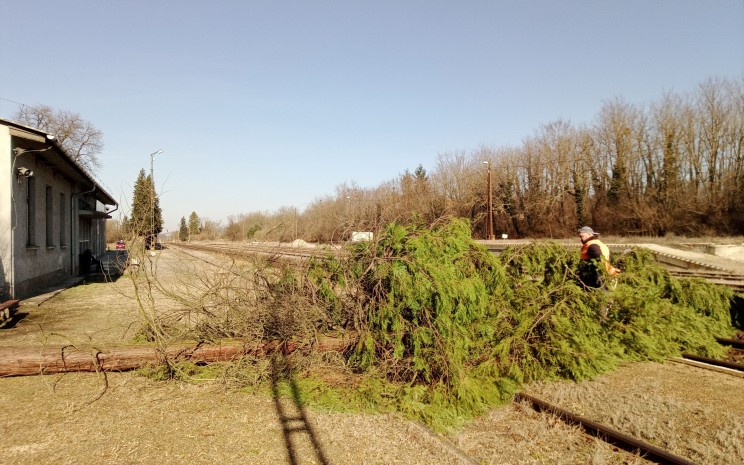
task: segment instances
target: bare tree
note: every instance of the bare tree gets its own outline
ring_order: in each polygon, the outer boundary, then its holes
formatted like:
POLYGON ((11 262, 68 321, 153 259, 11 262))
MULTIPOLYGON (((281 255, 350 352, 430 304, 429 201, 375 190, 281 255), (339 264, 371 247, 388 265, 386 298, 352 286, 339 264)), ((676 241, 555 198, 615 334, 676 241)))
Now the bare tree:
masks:
POLYGON ((23 104, 14 117, 19 123, 43 130, 55 136, 57 140, 64 149, 73 159, 91 172, 95 172, 101 165, 98 156, 103 151, 103 133, 90 122, 82 118, 78 113, 62 110, 55 110, 51 107, 46 105, 27 106, 23 104))
POLYGON ((744 231, 744 75, 739 81, 729 83, 731 105, 732 109, 725 144, 729 151, 730 166, 726 180, 726 189, 728 196, 729 206, 726 213, 731 220, 733 230, 744 231))
POLYGON ((538 127, 534 135, 523 140, 522 146, 493 148, 486 146, 470 151, 440 153, 434 170, 428 171, 421 166, 372 188, 361 188, 353 183, 338 186, 334 194, 316 200, 300 214, 296 209, 281 209, 247 225, 259 237, 278 241, 297 236, 313 242, 332 242, 348 239, 350 231, 376 231, 390 223, 424 222, 433 223, 446 216, 469 217, 474 237, 483 237, 487 216, 487 169, 491 168, 494 223, 497 231, 514 236, 553 237, 573 234, 577 225, 589 224, 606 233, 669 234, 744 233, 744 78, 737 80, 709 80, 689 94, 670 93, 646 107, 631 104, 619 97, 604 104, 591 125, 578 127, 560 119, 538 127))

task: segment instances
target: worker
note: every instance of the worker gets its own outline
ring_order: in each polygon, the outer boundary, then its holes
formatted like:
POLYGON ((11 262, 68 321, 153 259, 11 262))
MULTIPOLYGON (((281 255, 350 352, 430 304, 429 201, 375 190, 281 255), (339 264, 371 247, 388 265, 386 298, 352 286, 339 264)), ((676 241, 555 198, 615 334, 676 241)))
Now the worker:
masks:
POLYGON ((608 247, 597 238, 600 234, 588 226, 582 226, 577 232, 582 244, 579 269, 579 276, 583 284, 588 287, 595 288, 603 287, 605 276, 616 277, 620 271, 611 264, 611 254, 608 247))

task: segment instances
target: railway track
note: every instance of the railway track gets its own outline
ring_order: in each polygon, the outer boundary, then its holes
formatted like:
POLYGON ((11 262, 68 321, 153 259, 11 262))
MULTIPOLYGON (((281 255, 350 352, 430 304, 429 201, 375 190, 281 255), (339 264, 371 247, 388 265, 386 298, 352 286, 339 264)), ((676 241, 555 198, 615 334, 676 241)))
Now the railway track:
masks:
MULTIPOLYGON (((650 250, 659 264, 668 270, 671 275, 682 278, 700 278, 712 283, 727 286, 738 292, 744 292, 744 275, 733 270, 743 268, 729 268, 715 262, 717 257, 713 256, 706 257, 705 254, 697 254, 693 255, 681 250, 677 252, 670 248, 665 248, 663 252, 658 245, 648 244, 637 246, 650 250)), ((610 246, 614 253, 618 253, 620 246, 610 246)))
POLYGON ((744 275, 738 274, 714 271, 705 271, 701 270, 697 271, 687 270, 669 270, 670 274, 677 277, 688 278, 701 278, 709 282, 726 286, 731 288, 738 292, 744 292, 744 275))
POLYGON ((718 342, 724 345, 730 346, 734 348, 739 350, 744 351, 744 340, 737 339, 717 338, 716 338, 718 342))
MULTIPOLYGON (((684 278, 701 278, 712 283, 719 284, 729 287, 738 292, 744 292, 744 274, 736 271, 744 269, 744 263, 734 268, 720 265, 715 262, 719 257, 703 254, 692 254, 688 252, 667 247, 663 247, 652 244, 607 244, 614 255, 619 255, 634 247, 645 248, 652 252, 658 263, 669 271, 674 276, 684 278)), ((518 240, 514 241, 478 241, 493 253, 498 254, 509 247, 530 243, 525 240, 518 240)), ((729 260, 728 264, 736 263, 729 260)))
MULTIPOLYGON (((568 424, 578 425, 586 433, 624 450, 636 454, 644 459, 655 463, 679 465, 683 464, 688 465, 695 463, 708 463, 707 461, 697 462, 698 456, 694 453, 687 457, 688 451, 684 448, 678 448, 666 449, 645 441, 632 434, 622 432, 638 430, 633 426, 636 420, 627 417, 625 423, 621 422, 615 427, 611 427, 604 423, 593 420, 592 417, 597 414, 599 419, 604 415, 597 412, 596 408, 589 407, 590 414, 580 414, 537 397, 533 394, 518 393, 514 402, 528 403, 534 410, 541 412, 549 412, 568 424)), ((722 360, 712 359, 684 353, 683 358, 672 358, 671 361, 697 368, 701 368, 733 377, 744 378, 744 364, 732 363, 722 360)), ((639 424, 643 424, 646 411, 642 410, 639 413, 640 419, 639 424)), ((731 462, 718 460, 714 463, 742 463, 732 458, 731 462)), ((576 397, 568 396, 569 403, 576 403, 576 397)), ((701 379, 711 379, 709 375, 702 375, 701 379)), ((696 383, 691 379, 687 379, 690 384, 696 383)), ((691 371, 689 377, 697 377, 691 371)), ((666 444, 674 444, 673 440, 666 444)), ((728 341, 723 338, 718 341, 728 341)), ((737 385, 738 380, 732 383, 737 385)))
POLYGON ((700 362, 717 367, 727 368, 726 369, 737 371, 744 375, 744 364, 731 362, 725 360, 721 360, 705 357, 699 356, 692 354, 685 353, 683 356, 684 359, 700 362))
POLYGON ((578 425, 588 434, 599 438, 622 449, 640 456, 655 463, 675 465, 696 465, 694 462, 612 428, 549 403, 534 396, 523 393, 518 393, 515 398, 515 402, 528 402, 537 412, 544 411, 554 414, 566 423, 578 425))
MULTIPOLYGON (((272 259, 287 261, 288 260, 306 260, 310 258, 324 258, 341 252, 340 248, 336 247, 310 248, 281 245, 246 244, 236 245, 225 243, 196 244, 186 243, 178 243, 174 246, 189 250, 198 250, 208 252, 216 252, 236 257, 262 256, 272 259)), ((666 253, 654 252, 659 263, 668 269, 673 276, 684 278, 700 278, 713 283, 727 286, 738 292, 744 292, 744 274, 737 274, 719 267, 704 264, 699 261, 666 253)), ((502 244, 485 244, 492 253, 499 253, 508 245, 502 244)))
POLYGON ((218 253, 238 258, 246 258, 250 257, 261 256, 271 260, 298 260, 300 261, 312 258, 324 258, 338 253, 338 249, 330 247, 316 248, 306 248, 287 246, 285 245, 279 246, 255 244, 247 245, 234 245, 226 243, 192 244, 193 243, 176 243, 174 246, 183 250, 201 251, 212 253, 218 253))
MULTIPOLYGON (((235 245, 227 243, 211 243, 203 244, 181 243, 174 243, 172 246, 186 250, 196 250, 208 252, 216 252, 235 257, 261 256, 275 260, 306 260, 310 258, 323 258, 341 253, 341 248, 332 246, 316 248, 302 247, 296 247, 284 244, 280 245, 246 244, 235 245)), ((682 278, 700 278, 712 283, 723 285, 731 288, 738 292, 744 292, 744 275, 682 256, 677 256, 666 253, 654 252, 658 262, 667 269, 674 276, 682 278)), ((489 251, 498 254, 510 244, 485 244, 489 251)))

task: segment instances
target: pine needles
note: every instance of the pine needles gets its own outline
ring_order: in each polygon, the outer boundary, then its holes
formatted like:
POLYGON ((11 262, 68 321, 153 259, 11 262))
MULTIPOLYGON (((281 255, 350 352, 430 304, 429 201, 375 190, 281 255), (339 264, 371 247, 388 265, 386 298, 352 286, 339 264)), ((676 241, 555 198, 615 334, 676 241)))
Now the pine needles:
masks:
POLYGON ((615 290, 586 289, 576 277, 579 255, 558 244, 539 242, 505 251, 498 258, 471 240, 469 224, 460 219, 432 228, 391 224, 375 243, 355 245, 346 259, 317 261, 310 267, 308 283, 314 302, 326 308, 333 323, 360 334, 357 345, 348 353, 348 360, 357 370, 383 373, 387 380, 401 387, 396 396, 407 400, 400 409, 425 420, 434 406, 449 419, 442 422, 452 425, 456 418, 473 415, 511 395, 520 383, 555 378, 582 380, 610 370, 623 361, 660 359, 687 351, 715 357, 724 353, 714 337, 732 334, 730 310, 733 294, 729 289, 699 280, 677 279, 656 264, 650 254, 639 250, 623 256, 622 271, 615 290))

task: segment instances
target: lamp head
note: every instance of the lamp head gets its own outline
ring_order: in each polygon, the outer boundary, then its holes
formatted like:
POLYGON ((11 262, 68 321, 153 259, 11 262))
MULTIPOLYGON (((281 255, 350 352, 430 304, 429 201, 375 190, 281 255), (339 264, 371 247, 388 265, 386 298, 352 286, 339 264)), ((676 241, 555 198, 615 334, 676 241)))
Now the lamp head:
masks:
POLYGON ((17 174, 19 178, 22 177, 33 177, 34 174, 32 170, 25 167, 20 167, 18 168, 17 169, 17 174))

